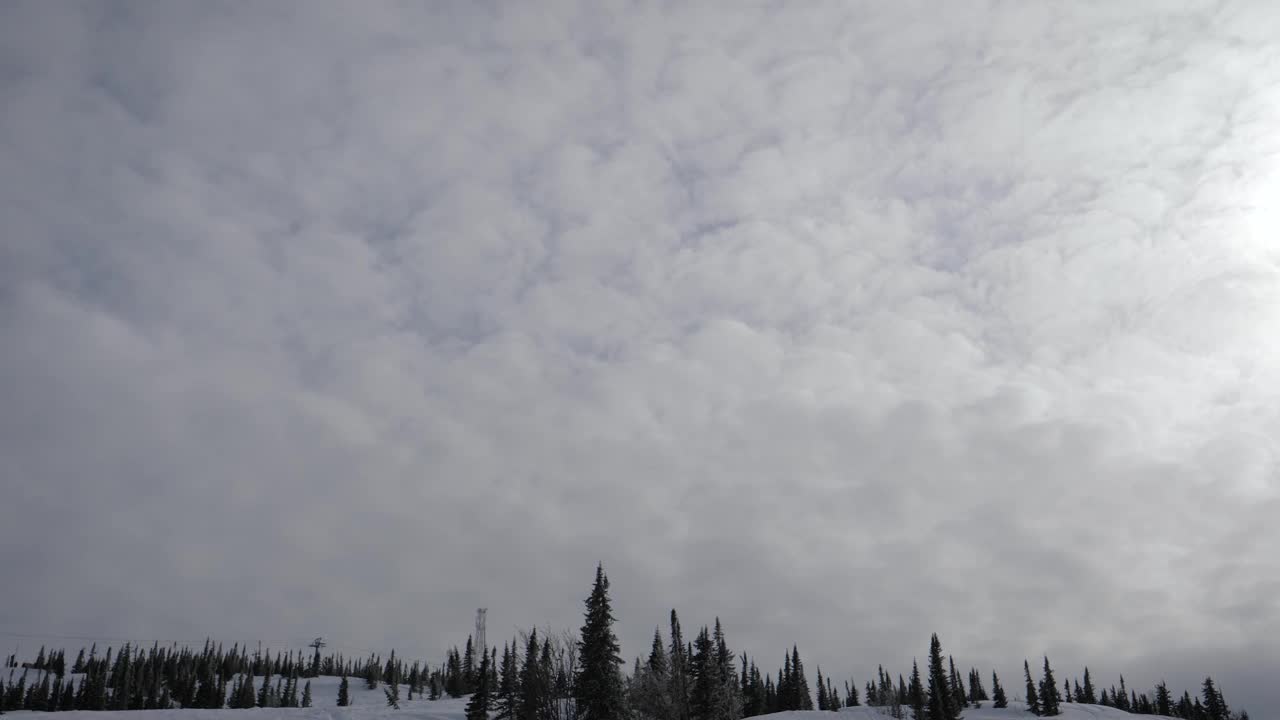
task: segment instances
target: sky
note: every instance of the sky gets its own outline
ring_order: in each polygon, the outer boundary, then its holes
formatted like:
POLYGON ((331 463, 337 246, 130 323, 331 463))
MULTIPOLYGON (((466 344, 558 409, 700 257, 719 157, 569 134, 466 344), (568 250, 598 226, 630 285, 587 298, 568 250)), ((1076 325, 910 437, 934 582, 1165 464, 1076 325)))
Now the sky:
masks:
POLYGON ((879 665, 907 672, 935 631, 961 668, 995 669, 1016 690, 1023 660, 1048 654, 1061 678, 1089 665, 1099 682, 1188 687, 1213 674, 1234 706, 1276 712, 1280 621, 1280 170, 1280 8, 1268 0, 1084 2, 269 2, 13 0, 0 5, 0 566, 0 645, 24 635, 304 643, 321 634, 336 648, 397 650, 435 660, 469 633, 476 607, 487 607, 491 640, 530 626, 577 629, 597 562, 609 573, 624 657, 640 655, 673 606, 689 632, 720 617, 731 645, 773 670, 795 642, 808 668, 865 682, 879 665))

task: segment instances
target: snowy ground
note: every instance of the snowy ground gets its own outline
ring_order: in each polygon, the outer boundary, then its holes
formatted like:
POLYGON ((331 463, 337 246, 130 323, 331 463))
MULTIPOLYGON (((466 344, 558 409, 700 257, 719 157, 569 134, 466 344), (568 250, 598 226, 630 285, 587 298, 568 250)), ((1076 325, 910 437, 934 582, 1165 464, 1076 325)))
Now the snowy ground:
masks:
MULTIPOLYGON (((464 720, 466 699, 454 699, 401 701, 401 709, 397 711, 387 707, 382 689, 366 691, 363 680, 350 679, 351 706, 343 708, 335 707, 340 678, 320 677, 312 680, 313 708, 261 708, 238 710, 186 710, 58 713, 59 720, 265 720, 269 718, 287 718, 295 720, 464 720)), ((1133 720, 1136 716, 1110 707, 1064 703, 1059 720, 1133 720)), ((1021 720, 1034 717, 1023 704, 1011 701, 1007 709, 996 709, 987 704, 982 708, 966 708, 963 712, 963 720, 1021 720)), ((891 720, 891 715, 876 708, 843 708, 838 715, 839 720, 891 720)), ((831 720, 832 713, 819 711, 778 713, 764 716, 770 720, 831 720)), ((11 712, 10 716, 19 717, 36 715, 28 712, 11 712)), ((402 685, 401 692, 403 699, 406 688, 402 685)), ((254 685, 260 687, 261 677, 254 685)))
MULTIPOLYGON (((272 708, 205 710, 197 709, 106 712, 88 711, 57 713, 54 717, 63 720, 262 720, 268 718, 288 718, 296 720, 378 720, 394 718, 408 720, 464 720, 466 699, 419 700, 405 701, 406 686, 401 686, 401 710, 397 711, 387 707, 382 687, 373 691, 365 689, 363 679, 349 678, 349 687, 352 705, 342 708, 336 706, 340 677, 320 677, 311 679, 313 702, 312 708, 272 708)), ((45 713, 15 712, 6 713, 6 717, 29 717, 45 713)), ((255 680, 255 688, 261 688, 261 677, 255 680)))
MULTIPOLYGON (((1062 713, 1057 720, 1135 720, 1138 716, 1112 708, 1098 705, 1089 705, 1070 703, 1061 703, 1062 713)), ((989 702, 983 704, 982 708, 971 707, 962 709, 963 720, 1021 720, 1025 718, 1035 718, 1033 714, 1026 710, 1025 703, 1010 701, 1008 708, 1000 709, 993 708, 989 702)), ((881 712, 878 708, 857 707, 840 709, 839 720, 888 720, 892 717, 886 712, 881 712)), ((830 714, 818 711, 777 713, 769 716, 770 720, 821 720, 830 714)))

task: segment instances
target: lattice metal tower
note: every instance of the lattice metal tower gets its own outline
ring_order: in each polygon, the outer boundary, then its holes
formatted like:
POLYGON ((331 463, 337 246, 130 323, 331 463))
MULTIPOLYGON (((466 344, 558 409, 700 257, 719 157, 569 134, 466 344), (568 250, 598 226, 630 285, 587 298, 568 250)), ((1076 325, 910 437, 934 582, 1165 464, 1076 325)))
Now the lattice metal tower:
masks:
POLYGON ((487 649, 485 631, 487 608, 478 608, 476 616, 475 627, 475 640, 478 652, 478 657, 486 657, 487 649))

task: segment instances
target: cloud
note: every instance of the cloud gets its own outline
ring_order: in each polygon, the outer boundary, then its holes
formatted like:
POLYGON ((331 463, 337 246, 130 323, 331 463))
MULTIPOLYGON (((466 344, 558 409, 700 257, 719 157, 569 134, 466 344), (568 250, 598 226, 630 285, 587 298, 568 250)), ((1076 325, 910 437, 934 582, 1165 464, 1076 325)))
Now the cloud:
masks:
POLYGON ((903 668, 935 629, 964 663, 1004 668, 1047 651, 1060 666, 1153 674, 1172 647, 1205 647, 1203 666, 1255 707, 1267 693, 1242 666, 1270 661, 1253 640, 1280 630, 1280 615, 1256 598, 1273 595, 1279 378, 1274 366, 1280 271, 1270 199, 1280 178, 1280 70, 1268 52, 1275 14, 1254 2, 1073 8, 979 3, 772 7, 365 6, 9 5, 0 38, 3 242, 0 246, 0 454, 5 458, 0 559, 14 577, 0 626, 56 634, 332 639, 434 655, 463 636, 473 607, 487 605, 499 636, 518 625, 576 626, 592 563, 603 559, 616 587, 625 653, 639 653, 671 605, 693 626, 720 614, 732 641, 765 661, 795 641, 829 672, 867 675, 878 661, 903 668))

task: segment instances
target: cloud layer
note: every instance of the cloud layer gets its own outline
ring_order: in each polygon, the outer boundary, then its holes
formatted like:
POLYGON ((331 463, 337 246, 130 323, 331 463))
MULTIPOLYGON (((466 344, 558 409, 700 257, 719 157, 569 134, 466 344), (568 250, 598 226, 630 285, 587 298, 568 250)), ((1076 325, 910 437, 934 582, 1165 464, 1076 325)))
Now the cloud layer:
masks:
POLYGON ((1219 673, 1228 697, 1262 703, 1280 659, 1259 642, 1280 632, 1277 512, 1280 409, 1280 133, 1280 14, 1266 2, 1007 3, 570 4, 10 3, 0 12, 0 219, 0 483, 0 568, 22 580, 5 590, 0 628, 23 632, 304 639, 432 653, 463 638, 474 607, 487 605, 494 636, 533 623, 575 627, 596 560, 612 575, 626 654, 640 653, 671 605, 693 626, 720 614, 732 641, 768 662, 793 642, 828 672, 868 677, 878 661, 901 668, 936 630, 961 664, 1007 668, 1046 651, 1069 674, 1081 663, 1146 684, 1168 659, 1171 682, 1219 673))

